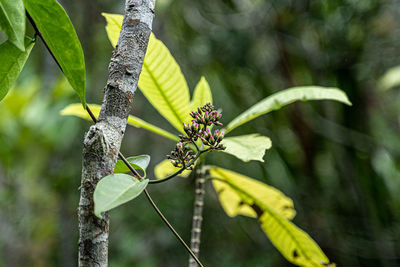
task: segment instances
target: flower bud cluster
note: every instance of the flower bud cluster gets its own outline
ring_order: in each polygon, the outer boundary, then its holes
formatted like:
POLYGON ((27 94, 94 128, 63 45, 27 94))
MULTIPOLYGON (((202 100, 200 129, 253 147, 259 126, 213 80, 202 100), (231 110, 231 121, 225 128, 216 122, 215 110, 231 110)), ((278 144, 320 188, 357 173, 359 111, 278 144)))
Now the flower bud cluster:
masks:
POLYGON ((219 150, 223 150, 226 148, 225 147, 221 142, 224 137, 224 133, 225 134, 223 131, 215 130, 213 134, 209 128, 206 128, 206 130, 202 136, 200 137, 204 145, 206 145, 211 147, 214 149, 219 150))
POLYGON ((198 124, 206 126, 204 127, 210 126, 213 124, 218 126, 222 126, 223 124, 219 121, 222 117, 222 113, 220 113, 216 110, 215 110, 213 105, 209 103, 207 103, 207 104, 197 109, 197 112, 193 111, 190 114, 193 118, 192 122, 198 124))
POLYGON ((224 150, 225 148, 221 142, 224 137, 224 132, 216 129, 213 134, 209 127, 213 125, 222 126, 220 120, 223 114, 219 112, 209 102, 207 104, 190 113, 192 119, 191 123, 183 123, 183 128, 186 135, 179 135, 180 141, 168 157, 173 165, 180 168, 193 169, 193 165, 196 158, 194 152, 190 149, 189 145, 192 144, 198 149, 195 142, 199 139, 201 140, 204 146, 208 146, 207 151, 218 150, 224 150))
POLYGON ((171 155, 167 155, 167 158, 171 160, 170 162, 176 167, 182 168, 183 167, 188 168, 186 169, 192 170, 193 168, 192 164, 189 163, 194 159, 195 155, 194 155, 192 150, 189 147, 189 145, 185 145, 181 142, 180 141, 172 152, 171 150, 171 155))

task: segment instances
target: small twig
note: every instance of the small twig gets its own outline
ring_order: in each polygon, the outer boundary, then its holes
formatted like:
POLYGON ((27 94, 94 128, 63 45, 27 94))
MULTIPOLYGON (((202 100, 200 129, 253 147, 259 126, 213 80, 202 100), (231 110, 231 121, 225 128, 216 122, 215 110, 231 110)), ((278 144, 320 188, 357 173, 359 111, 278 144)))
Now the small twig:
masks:
MULTIPOLYGON (((186 166, 183 166, 182 168, 175 172, 163 178, 155 180, 149 180, 150 185, 151 184, 155 184, 164 182, 170 180, 170 179, 175 177, 181 173, 186 169, 186 166)), ((211 149, 206 149, 204 150, 198 150, 198 152, 194 158, 188 163, 188 166, 192 165, 201 155, 202 154, 209 151, 211 149)))

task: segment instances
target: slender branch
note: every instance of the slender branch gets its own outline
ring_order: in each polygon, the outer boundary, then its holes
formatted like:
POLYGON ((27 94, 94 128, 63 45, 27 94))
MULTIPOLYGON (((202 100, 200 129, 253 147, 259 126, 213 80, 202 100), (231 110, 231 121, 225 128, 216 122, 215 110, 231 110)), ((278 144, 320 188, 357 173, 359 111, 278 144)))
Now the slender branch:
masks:
MULTIPOLYGON (((149 183, 154 184, 161 183, 170 180, 170 179, 175 177, 181 173, 186 169, 186 166, 183 166, 182 168, 175 172, 163 178, 156 180, 149 180, 149 183)), ((197 150, 199 151, 196 155, 188 164, 188 166, 192 165, 201 155, 202 154, 209 151, 211 149, 206 149, 204 150, 197 150)))
POLYGON ((166 224, 169 228, 171 230, 181 243, 187 250, 190 254, 192 258, 199 266, 204 267, 195 254, 188 246, 175 230, 172 226, 159 210, 151 198, 146 189, 144 191, 147 197, 153 206, 154 208, 166 224))
MULTIPOLYGON (((200 162, 196 169, 195 180, 195 198, 193 210, 192 224, 191 237, 191 249, 196 255, 198 257, 200 252, 201 232, 202 223, 203 219, 203 212, 205 189, 205 174, 206 170, 204 167, 204 160, 200 158, 200 162)), ((191 258, 189 258, 189 267, 198 267, 197 263, 191 258)))

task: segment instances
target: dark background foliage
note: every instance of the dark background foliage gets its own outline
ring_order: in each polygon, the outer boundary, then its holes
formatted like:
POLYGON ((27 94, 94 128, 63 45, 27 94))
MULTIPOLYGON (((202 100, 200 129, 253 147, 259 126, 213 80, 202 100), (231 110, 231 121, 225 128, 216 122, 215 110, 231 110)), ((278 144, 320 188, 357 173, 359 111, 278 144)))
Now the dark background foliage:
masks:
MULTIPOLYGON (((257 132, 271 137, 274 148, 266 153, 265 162, 244 163, 228 155, 215 153, 208 158, 208 163, 231 169, 277 187, 294 200, 298 215, 293 221, 314 238, 330 258, 340 266, 400 266, 400 159, 399 90, 379 91, 377 82, 387 69, 400 64, 400 2, 395 0, 331 0, 327 1, 207 0, 200 1, 158 0, 153 31, 169 48, 181 67, 192 90, 203 74, 212 87, 215 105, 223 110, 226 123, 248 107, 274 92, 296 85, 318 85, 338 87, 346 92, 353 104, 352 108, 332 102, 299 103, 257 119, 234 131, 233 135, 257 132)), ((0 105, 0 266, 75 266, 77 261, 77 223, 76 208, 79 197, 82 139, 90 123, 73 117, 63 117, 58 114, 65 105, 78 101, 40 41, 35 48, 15 88, 0 105)), ((185 266, 189 257, 142 196, 134 201, 111 212, 110 247, 110 266, 185 266)), ((225 215, 212 188, 208 185, 201 250, 201 258, 206 266, 291 266, 273 247, 254 220, 244 217, 230 218, 225 215)), ((85 54, 87 69, 87 98, 89 103, 101 103, 112 48, 104 31, 105 21, 100 12, 123 13, 123 1, 91 1, 61 0, 78 32, 85 54)), ((190 236, 191 217, 194 186, 192 179, 176 179, 165 184, 153 185, 149 189, 162 210, 187 241, 190 236)), ((130 127, 124 139, 122 151, 125 155, 151 154, 151 169, 171 150, 174 144, 144 130, 130 127)), ((133 114, 169 130, 173 130, 138 91, 134 100, 133 114)))

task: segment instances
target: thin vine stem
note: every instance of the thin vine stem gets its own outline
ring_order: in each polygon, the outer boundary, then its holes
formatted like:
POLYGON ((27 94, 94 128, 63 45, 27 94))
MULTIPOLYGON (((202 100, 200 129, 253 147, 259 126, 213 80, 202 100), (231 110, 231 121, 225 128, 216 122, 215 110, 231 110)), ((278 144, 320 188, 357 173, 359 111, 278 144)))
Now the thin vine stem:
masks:
MULTIPOLYGON (((199 265, 199 266, 204 267, 200 261, 189 247, 182 238, 173 227, 162 213, 157 206, 146 189, 145 188, 144 192, 149 202, 152 206, 156 212, 168 227, 172 231, 175 236, 185 248, 188 252, 199 265)), ((44 44, 47 50, 62 72, 64 72, 61 66, 42 35, 36 24, 28 12, 26 10, 26 15, 30 23, 35 31, 35 35, 38 35, 44 44)), ((132 175, 140 181, 143 180, 139 173, 132 167, 124 156, 120 151, 118 154, 121 159, 126 165, 134 175, 132 175)), ((87 104, 86 106, 86 110, 94 123, 97 123, 97 119, 87 104)), ((180 173, 179 171, 176 175, 180 173)), ((180 170, 181 172, 184 170, 180 170)))
MULTIPOLYGON (((182 168, 175 172, 163 178, 156 180, 149 180, 150 185, 151 184, 155 184, 165 182, 175 177, 181 173, 186 169, 186 166, 183 166, 182 168)), ((204 150, 199 150, 199 151, 196 155, 188 164, 189 166, 193 164, 201 155, 202 154, 209 151, 211 149, 206 149, 204 150)))

